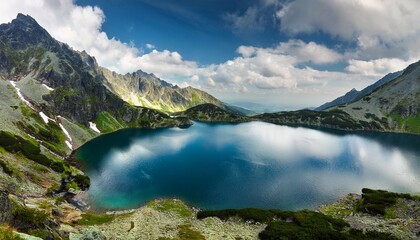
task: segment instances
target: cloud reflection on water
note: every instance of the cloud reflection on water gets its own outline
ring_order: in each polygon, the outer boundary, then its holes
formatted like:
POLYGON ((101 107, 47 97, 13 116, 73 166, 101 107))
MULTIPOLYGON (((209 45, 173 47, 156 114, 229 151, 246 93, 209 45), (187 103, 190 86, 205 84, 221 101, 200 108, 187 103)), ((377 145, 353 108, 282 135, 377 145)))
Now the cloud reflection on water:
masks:
MULTIPOLYGON (((216 208, 233 207, 278 207, 291 209, 302 208, 313 208, 322 203, 333 201, 346 192, 358 192, 364 187, 388 189, 394 191, 420 192, 420 181, 417 175, 420 169, 419 156, 408 146, 404 148, 382 144, 379 140, 353 134, 334 134, 306 128, 295 128, 258 122, 233 125, 216 124, 212 125, 198 123, 189 129, 167 129, 139 136, 122 149, 115 148, 101 160, 100 167, 91 173, 92 183, 90 194, 106 207, 136 206, 137 202, 161 196, 177 196, 191 201, 204 207, 216 208), (184 186, 192 189, 182 189, 178 186, 184 186)), ((394 139, 405 137, 395 134, 394 139)))

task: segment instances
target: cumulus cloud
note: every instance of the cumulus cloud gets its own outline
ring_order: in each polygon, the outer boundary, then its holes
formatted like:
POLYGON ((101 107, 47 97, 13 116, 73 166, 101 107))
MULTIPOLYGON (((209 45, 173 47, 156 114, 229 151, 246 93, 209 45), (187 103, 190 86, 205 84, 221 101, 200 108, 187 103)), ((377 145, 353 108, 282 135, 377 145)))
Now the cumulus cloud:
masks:
POLYGON ((401 70, 411 63, 411 62, 400 60, 402 59, 391 58, 393 59, 384 58, 380 58, 382 59, 377 59, 368 61, 354 60, 349 60, 349 64, 346 68, 346 70, 352 73, 360 74, 366 76, 373 76, 378 77, 386 75, 387 73, 394 72, 401 70))
POLYGON ((291 34, 306 33, 321 31, 342 40, 355 43, 357 47, 353 49, 349 49, 347 54, 350 66, 346 69, 352 72, 365 72, 370 75, 379 75, 384 73, 381 69, 396 69, 401 67, 401 62, 412 62, 420 58, 420 49, 415 46, 420 46, 420 26, 418 20, 420 5, 420 1, 414 0, 397 1, 391 0, 357 0, 353 1, 331 0, 297 0, 288 2, 276 13, 280 21, 280 30, 291 34), (370 62, 363 65, 362 62, 370 62), (356 69, 359 65, 362 69, 356 69), (365 69, 370 65, 371 69, 365 69))
POLYGON ((416 0, 406 0, 402 1, 386 0, 356 0, 352 1, 332 0, 295 0, 286 4, 277 14, 281 21, 281 28, 292 33, 307 32, 313 32, 319 30, 344 38, 349 39, 360 36, 369 36, 374 37, 379 36, 385 40, 394 41, 418 34, 420 26, 414 24, 418 19, 418 10, 420 7, 420 2, 416 0))
POLYGON ((177 52, 173 52, 166 50, 162 51, 152 50, 152 52, 145 54, 138 58, 140 66, 144 71, 148 72, 157 73, 158 76, 167 74, 168 75, 177 75, 192 76, 197 68, 197 63, 192 61, 187 61, 183 60, 182 56, 177 52))
POLYGON ((282 43, 278 45, 277 51, 281 53, 293 56, 300 62, 311 62, 317 64, 334 63, 342 59, 342 55, 335 51, 326 47, 326 46, 322 45, 312 42, 306 43, 300 40, 289 40, 288 42, 282 43))
POLYGON ((236 50, 241 56, 222 64, 216 65, 210 67, 211 71, 208 76, 219 84, 240 86, 243 85, 254 86, 261 89, 274 89, 281 88, 294 89, 309 85, 322 84, 325 82, 324 76, 327 72, 318 71, 310 67, 298 68, 297 65, 303 63, 310 63, 321 64, 335 62, 342 58, 341 54, 322 45, 317 44, 313 42, 306 43, 299 40, 288 40, 290 41, 279 43, 275 48, 260 48, 249 46, 241 46, 236 50))
MULTIPOLYGON (((332 0, 295 0, 282 2, 278 0, 261 0, 241 14, 237 13, 229 15, 228 21, 233 29, 252 30, 252 26, 258 26, 257 30, 263 28, 270 23, 266 17, 274 14, 277 18, 277 22, 273 25, 278 25, 280 31, 291 35, 315 33, 321 31, 340 41, 344 41, 348 43, 344 54, 339 54, 316 44, 307 44, 298 40, 291 42, 283 43, 283 52, 305 61, 307 56, 312 64, 327 64, 339 61, 348 62, 348 66, 344 69, 350 73, 366 76, 380 76, 390 71, 400 70, 420 58, 420 27, 418 23, 418 9, 420 9, 420 2, 415 0, 398 1, 390 0, 356 0, 352 1, 332 0)), ((236 51, 244 57, 248 57, 255 53, 255 47, 241 47, 236 51)))

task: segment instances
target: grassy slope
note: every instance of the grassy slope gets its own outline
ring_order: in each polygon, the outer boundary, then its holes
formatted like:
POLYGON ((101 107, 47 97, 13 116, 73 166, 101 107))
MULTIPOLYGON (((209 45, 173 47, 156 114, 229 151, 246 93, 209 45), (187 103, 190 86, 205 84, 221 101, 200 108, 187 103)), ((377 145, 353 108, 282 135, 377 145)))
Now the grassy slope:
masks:
POLYGON ((215 105, 213 104, 207 103, 203 104, 187 109, 186 111, 175 113, 175 115, 187 117, 191 119, 206 122, 241 122, 248 121, 251 119, 246 117, 238 115, 215 105))
MULTIPOLYGON (((18 96, 15 89, 8 81, 0 80, 0 123, 0 155, 2 170, 4 174, 0 175, 2 188, 11 189, 11 193, 22 194, 45 194, 48 188, 58 184, 61 179, 61 172, 66 171, 78 172, 79 171, 69 166, 64 162, 63 157, 70 153, 70 151, 64 142, 67 138, 57 123, 50 121, 47 125, 37 112, 24 104, 18 96)), ((87 129, 63 120, 62 122, 71 134, 77 145, 92 138, 95 134, 90 133, 87 129), (79 138, 77 132, 81 134, 79 138)), ((37 86, 42 87, 39 83, 37 86)))
POLYGON ((403 75, 384 85, 362 99, 344 106, 339 106, 334 109, 340 109, 348 113, 355 119, 360 121, 377 122, 381 124, 384 129, 399 132, 420 133, 420 62, 418 62, 409 66, 404 72, 403 75), (382 125, 381 121, 387 123, 382 125))
POLYGON ((222 102, 207 93, 200 90, 189 87, 185 88, 174 88, 170 86, 164 86, 159 79, 152 75, 144 74, 142 76, 135 74, 120 75, 105 68, 99 68, 98 72, 100 72, 104 77, 105 84, 116 94, 124 100, 129 103, 136 106, 142 106, 168 113, 183 111, 191 107, 206 103, 210 103, 222 106, 222 102), (139 81, 139 78, 145 86, 142 92, 138 89, 139 81))

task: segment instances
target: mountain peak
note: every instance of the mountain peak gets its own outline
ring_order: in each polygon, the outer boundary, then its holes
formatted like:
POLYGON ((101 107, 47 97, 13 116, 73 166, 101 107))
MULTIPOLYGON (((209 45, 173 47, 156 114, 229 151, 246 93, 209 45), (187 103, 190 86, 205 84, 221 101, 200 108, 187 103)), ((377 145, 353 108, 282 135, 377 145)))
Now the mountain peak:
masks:
POLYGON ((33 18, 29 15, 25 15, 21 13, 18 13, 17 17, 13 20, 12 19, 12 23, 17 21, 18 22, 24 22, 34 24, 38 24, 34 18, 33 18))
POLYGON ((54 40, 46 30, 40 26, 36 20, 30 16, 19 13, 15 19, 11 23, 5 24, 0 24, 0 34, 2 37, 4 42, 9 42, 12 48, 17 49, 24 49, 30 46, 41 44, 48 47, 52 46, 54 44, 54 40))
POLYGON ((29 15, 25 15, 21 13, 18 13, 17 17, 14 19, 12 21, 10 25, 16 28, 17 27, 25 31, 32 31, 36 29, 41 29, 45 31, 46 32, 38 23, 36 20, 29 15))

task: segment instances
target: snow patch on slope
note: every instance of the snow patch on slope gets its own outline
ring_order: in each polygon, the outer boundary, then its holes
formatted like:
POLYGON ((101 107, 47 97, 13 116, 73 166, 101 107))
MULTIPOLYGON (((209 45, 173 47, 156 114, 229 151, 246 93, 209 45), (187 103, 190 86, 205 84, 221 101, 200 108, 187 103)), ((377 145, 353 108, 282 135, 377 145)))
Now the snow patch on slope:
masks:
POLYGON ((42 112, 39 112, 39 114, 45 123, 46 123, 47 125, 50 120, 54 122, 56 122, 54 120, 50 118, 42 112))
MULTIPOLYGON (((65 143, 71 151, 72 149, 73 151, 72 143, 72 139, 69 133, 61 123, 59 123, 59 125, 65 135, 66 135, 67 139, 65 142, 65 143)), ((58 116, 56 117, 60 117, 62 116, 58 116)))
POLYGON ((42 84, 46 89, 50 91, 54 91, 54 89, 50 87, 45 84, 42 84))
POLYGON ((72 144, 67 140, 66 139, 65 143, 70 150, 73 150, 72 144))
POLYGON ((33 105, 23 97, 23 96, 20 89, 17 87, 15 82, 10 80, 9 82, 11 83, 11 84, 15 89, 20 99, 27 105, 33 109, 34 109, 33 105))
POLYGON ((96 132, 99 133, 101 133, 99 129, 97 127, 95 123, 91 122, 89 122, 90 129, 91 129, 96 132))

